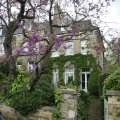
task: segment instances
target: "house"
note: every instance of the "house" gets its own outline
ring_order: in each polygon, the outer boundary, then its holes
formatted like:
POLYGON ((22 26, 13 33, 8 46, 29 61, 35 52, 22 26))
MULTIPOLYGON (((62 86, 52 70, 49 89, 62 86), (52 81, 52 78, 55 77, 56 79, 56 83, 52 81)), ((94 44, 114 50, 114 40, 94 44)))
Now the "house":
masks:
MULTIPOLYGON (((55 11, 53 12, 57 15, 54 16, 53 23, 56 25, 63 25, 69 22, 71 23, 71 25, 65 28, 64 27, 60 28, 54 28, 54 32, 59 36, 64 34, 68 34, 66 29, 70 30, 71 31, 77 32, 71 40, 68 40, 64 42, 64 46, 62 46, 58 49, 57 50, 53 47, 51 55, 51 59, 49 63, 48 64, 48 70, 49 68, 47 75, 49 76, 53 75, 52 76, 51 78, 47 77, 50 79, 52 79, 53 83, 57 86, 58 84, 62 84, 66 85, 69 83, 74 83, 81 87, 79 88, 86 91, 88 90, 88 81, 89 79, 96 70, 101 70, 103 69, 104 51, 104 47, 102 39, 102 36, 100 31, 99 28, 93 25, 90 20, 86 20, 76 21, 78 22, 71 21, 69 14, 61 15, 60 14, 61 19, 58 18, 60 17, 56 14, 59 12, 56 8, 56 6, 53 7, 55 7, 55 11), (97 43, 98 47, 99 45, 99 55, 96 51, 96 49, 93 49, 97 43), (64 48, 65 45, 67 49, 64 48)), ((24 65, 26 69, 26 71, 32 71, 33 69, 33 65, 35 58, 31 58, 31 57, 25 54, 22 54, 17 60, 16 65, 20 68, 24 65), (27 58, 27 62, 25 58, 27 58)), ((14 39, 13 47, 15 47, 21 43, 18 42, 21 42, 22 42, 23 37, 20 30, 15 32, 13 40, 14 39), (19 41, 17 41, 19 38, 19 41)), ((4 56, 4 50, 2 42, 4 42, 1 40, 0 47, 1 50, 0 53, 1 56, 4 56)), ((45 27, 41 22, 40 24, 39 24, 43 31, 48 27, 45 27)), ((4 34, 2 34, 0 39, 5 39, 4 38, 4 34)), ((28 25, 30 30, 34 27, 30 25, 28 25)), ((27 51, 27 48, 24 50, 27 51)))

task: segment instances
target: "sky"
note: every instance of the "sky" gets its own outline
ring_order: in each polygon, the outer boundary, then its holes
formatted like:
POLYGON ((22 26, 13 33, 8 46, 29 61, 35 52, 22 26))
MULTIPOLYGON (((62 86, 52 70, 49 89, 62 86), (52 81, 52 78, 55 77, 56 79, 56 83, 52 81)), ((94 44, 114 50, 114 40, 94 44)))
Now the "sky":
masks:
MULTIPOLYGON (((114 0, 116 1, 112 3, 111 6, 108 7, 108 11, 109 11, 107 15, 102 18, 104 22, 105 21, 106 22, 110 29, 111 27, 112 31, 110 33, 115 36, 118 37, 116 36, 120 37, 120 5, 120 0, 114 0), (118 32, 119 32, 119 33, 116 34, 116 32, 114 32, 114 30, 118 32)), ((103 32, 106 36, 106 33, 108 30, 107 26, 106 28, 104 28, 103 32)))

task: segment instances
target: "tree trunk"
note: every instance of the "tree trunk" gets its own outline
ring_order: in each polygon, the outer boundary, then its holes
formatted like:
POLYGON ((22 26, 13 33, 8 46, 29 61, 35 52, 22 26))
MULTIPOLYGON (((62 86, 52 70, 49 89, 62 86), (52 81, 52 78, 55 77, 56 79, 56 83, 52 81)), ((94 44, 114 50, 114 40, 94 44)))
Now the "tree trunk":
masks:
POLYGON ((16 75, 16 61, 12 55, 12 43, 13 35, 15 31, 17 28, 16 21, 11 21, 8 26, 8 27, 5 32, 6 32, 5 36, 4 43, 3 42, 6 57, 6 59, 9 65, 9 74, 16 75))

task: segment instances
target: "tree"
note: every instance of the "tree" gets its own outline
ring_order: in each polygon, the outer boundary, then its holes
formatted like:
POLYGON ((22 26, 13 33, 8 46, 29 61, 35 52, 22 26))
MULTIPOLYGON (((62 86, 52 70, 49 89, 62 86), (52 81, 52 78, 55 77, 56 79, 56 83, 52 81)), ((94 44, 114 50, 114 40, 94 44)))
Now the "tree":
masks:
MULTIPOLYGON (((37 56, 37 58, 35 62, 35 74, 31 80, 30 85, 32 89, 34 85, 38 80, 43 72, 46 65, 51 54, 51 49, 52 51, 53 46, 57 49, 62 45, 63 41, 70 39, 78 32, 79 34, 79 27, 77 30, 77 25, 76 27, 77 31, 75 31, 68 29, 71 25, 74 25, 74 23, 79 21, 79 22, 84 20, 94 18, 94 19, 98 19, 100 14, 103 14, 103 10, 105 7, 106 3, 101 0, 96 1, 90 0, 66 0, 59 2, 55 0, 1 0, 0 5, 0 14, 1 24, 5 29, 4 47, 5 51, 6 59, 9 65, 9 73, 15 75, 16 73, 16 60, 18 56, 22 53, 25 47, 28 48, 27 54, 31 56, 37 56), (15 50, 12 49, 13 36, 16 30, 21 29, 23 33, 24 39, 21 45, 15 50), (41 23, 42 22, 44 26, 48 23, 48 26, 49 30, 44 32, 41 36, 40 32, 40 28, 37 27, 39 23, 41 23), (56 32, 55 34, 56 28, 60 28, 62 27, 66 28, 67 34, 59 36, 57 36, 56 32), (32 32, 29 31, 27 25, 28 21, 29 21, 36 26, 32 32), (38 41, 39 43, 39 51, 37 51, 35 45, 38 41), (55 4, 58 11, 53 13, 53 10, 55 4), (72 13, 69 12, 67 8, 69 8, 69 7, 73 8, 72 13), (59 19, 59 22, 56 23, 55 18, 56 15, 59 19), (47 43, 44 45, 39 42, 44 41, 47 43), (67 15, 70 19, 64 17, 67 15), (13 12, 13 8, 15 11, 17 12, 13 12), (26 46, 22 46, 25 44, 26 42, 26 46)), ((84 34, 87 31, 83 31, 84 34)))

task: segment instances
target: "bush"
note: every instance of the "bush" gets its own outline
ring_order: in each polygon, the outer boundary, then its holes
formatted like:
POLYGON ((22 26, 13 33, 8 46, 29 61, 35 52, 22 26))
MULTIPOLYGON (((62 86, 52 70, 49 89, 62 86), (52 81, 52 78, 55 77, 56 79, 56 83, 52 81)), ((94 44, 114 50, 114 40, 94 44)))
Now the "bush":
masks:
POLYGON ((35 112, 38 109, 43 106, 53 105, 54 103, 54 89, 53 85, 50 84, 46 81, 39 81, 37 85, 36 85, 34 90, 30 92, 29 90, 25 91, 24 89, 20 91, 13 95, 11 99, 12 99, 11 106, 21 113, 22 115, 26 115, 31 112, 35 112))
POLYGON ((100 76, 98 82, 99 92, 99 96, 102 96, 103 94, 103 88, 105 79, 110 75, 108 74, 103 74, 101 75, 100 76))
POLYGON ((18 76, 17 79, 13 80, 12 81, 9 85, 4 91, 2 95, 2 99, 4 103, 5 102, 16 110, 20 112, 22 115, 26 115, 30 113, 30 112, 34 112, 38 109, 43 106, 53 105, 54 103, 54 87, 49 81, 45 80, 39 80, 36 85, 34 89, 31 91, 30 91, 28 86, 29 82, 28 79, 28 75, 21 71, 20 71, 18 76))
POLYGON ((118 69, 113 73, 106 78, 104 84, 103 90, 104 94, 105 94, 107 90, 113 90, 120 91, 120 68, 118 69))
POLYGON ((91 73, 90 77, 88 81, 88 90, 91 95, 99 96, 97 95, 99 95, 98 86, 99 75, 100 73, 98 69, 95 70, 94 69, 91 73))
POLYGON ((6 75, 7 77, 9 73, 9 65, 6 63, 0 63, 0 73, 2 73, 6 75))
POLYGON ((88 111, 89 101, 89 97, 88 93, 87 93, 83 91, 82 90, 78 96, 77 103, 77 120, 88 120, 88 111))

